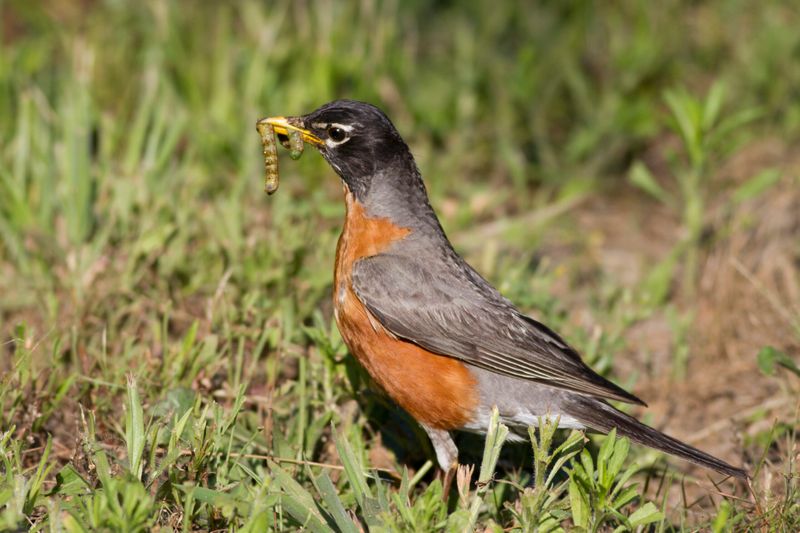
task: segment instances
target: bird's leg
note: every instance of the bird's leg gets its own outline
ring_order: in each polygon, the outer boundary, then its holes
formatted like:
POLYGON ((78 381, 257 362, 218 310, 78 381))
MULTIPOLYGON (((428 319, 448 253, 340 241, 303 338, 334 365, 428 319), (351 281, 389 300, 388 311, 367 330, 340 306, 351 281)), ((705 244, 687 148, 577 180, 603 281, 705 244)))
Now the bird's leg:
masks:
POLYGON ((458 465, 458 450, 449 432, 445 430, 437 429, 422 425, 430 439, 436 454, 438 464, 443 475, 443 499, 447 501, 452 484, 458 465))
POLYGON ((459 466, 457 462, 454 462, 450 468, 444 473, 442 498, 444 502, 447 502, 455 475, 457 471, 459 466))

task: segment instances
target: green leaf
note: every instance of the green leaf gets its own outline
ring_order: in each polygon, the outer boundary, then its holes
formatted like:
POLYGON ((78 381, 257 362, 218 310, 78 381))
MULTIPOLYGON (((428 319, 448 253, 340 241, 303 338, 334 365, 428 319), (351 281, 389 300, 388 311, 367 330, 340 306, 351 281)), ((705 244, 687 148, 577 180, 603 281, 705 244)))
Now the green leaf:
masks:
POLYGON ((560 456, 552 465, 548 476, 545 482, 545 486, 550 486, 558 473, 566 462, 571 459, 583 449, 585 438, 581 431, 573 430, 564 442, 554 451, 553 456, 560 456))
POLYGON ((186 494, 191 494, 193 499, 200 501, 220 510, 231 512, 235 510, 240 514, 244 515, 248 514, 250 507, 249 503, 230 494, 200 486, 188 485, 173 485, 186 494))
POLYGON ((470 510, 467 508, 462 508, 456 510, 448 515, 446 525, 445 531, 450 532, 466 532, 474 530, 474 524, 471 523, 470 510))
POLYGON ((332 530, 326 523, 311 493, 309 492, 274 462, 268 461, 271 473, 280 489, 281 504, 289 513, 292 517, 304 527, 316 532, 327 532, 332 530))
POLYGON ((251 513, 240 529, 240 533, 260 533, 266 531, 271 531, 275 530, 274 518, 274 512, 273 508, 280 502, 280 495, 270 495, 273 497, 267 500, 270 504, 268 508, 259 510, 251 513))
POLYGON ((630 182, 657 200, 665 204, 674 205, 674 199, 666 190, 661 187, 647 167, 640 161, 636 161, 631 168, 628 174, 628 178, 630 182))
POLYGON ((583 489, 575 478, 571 478, 568 489, 572 519, 575 525, 582 528, 587 529, 589 522, 589 503, 588 496, 584 493, 583 489))
POLYGON ((96 424, 94 411, 90 411, 84 415, 83 407, 81 406, 82 416, 85 416, 87 423, 87 430, 86 443, 90 449, 91 458, 96 470, 99 479, 103 487, 111 489, 112 483, 111 468, 108 461, 108 457, 96 440, 96 424))
POLYGON ((316 506, 313 496, 287 473, 275 463, 268 461, 271 473, 283 493, 288 494, 299 503, 305 507, 310 508, 315 508, 316 506))
POLYGON ((314 512, 313 507, 308 507, 289 494, 281 493, 280 501, 282 506, 301 526, 303 530, 309 530, 318 533, 332 533, 334 530, 326 524, 319 515, 314 512))
POLYGON ((675 270, 679 257, 680 248, 675 248, 668 256, 652 267, 640 285, 643 298, 647 304, 654 306, 658 305, 664 302, 669 295, 674 275, 675 270))
POLYGON ((580 455, 581 466, 582 465, 585 472, 585 481, 592 483, 594 476, 594 464, 591 455, 587 449, 583 449, 580 455))
POLYGON ((598 482, 604 487, 609 487, 614 477, 609 476, 608 469, 609 462, 615 449, 616 437, 616 430, 614 427, 608 434, 600 448, 597 458, 598 482))
POLYGON ((736 188, 732 195, 732 199, 736 204, 757 197, 778 182, 783 174, 777 169, 772 168, 763 170, 736 188))
POLYGON ((69 533, 88 533, 89 529, 84 526, 71 512, 68 512, 63 518, 62 524, 65 530, 69 533))
POLYGON ((631 526, 636 527, 663 520, 665 515, 651 502, 647 502, 633 513, 630 515, 629 520, 631 526))
POLYGON ((635 473, 639 471, 639 466, 635 464, 630 465, 618 479, 614 489, 612 491, 610 496, 613 498, 617 492, 624 488, 625 485, 628 481, 635 473))
MULTIPOLYGON (((7 500, 14 496, 21 497, 22 504, 22 513, 26 515, 31 514, 34 508, 41 504, 42 490, 43 483, 55 465, 50 462, 49 459, 52 447, 52 437, 48 436, 47 442, 38 463, 35 473, 27 480, 23 477, 17 477, 15 485, 14 494, 10 494, 6 491, 0 492, 0 500, 7 500)), ((5 471, 7 480, 11 479, 11 471, 5 471)), ((8 460, 4 458, 3 464, 9 465, 8 460)), ((2 446, 0 452, 4 455, 2 446)), ((1 485, 0 488, 6 488, 1 485)))
POLYGON ((715 124, 725 98, 725 84, 721 81, 716 81, 712 86, 707 95, 703 111, 703 127, 704 131, 710 131, 715 124))
POLYGON ((130 472, 137 479, 141 479, 143 471, 143 457, 146 437, 145 434, 142 405, 138 394, 136 381, 132 375, 128 375, 127 382, 127 396, 125 424, 125 428, 127 452, 130 472))
POLYGON ((623 489, 621 493, 613 501, 613 508, 620 509, 638 497, 638 491, 635 486, 631 486, 623 489))
POLYGON ((727 500, 723 500, 721 504, 717 515, 714 520, 712 524, 711 529, 713 533, 719 533, 727 530, 728 521, 730 514, 731 509, 730 505, 727 500))
POLYGON ((486 436, 483 457, 478 480, 478 487, 472 499, 469 509, 469 519, 463 530, 467 531, 471 531, 475 529, 484 497, 489 492, 489 484, 493 478, 500 452, 509 432, 508 428, 500 422, 499 412, 496 406, 493 408, 486 436))
POLYGON ((366 480, 361 463, 356 457, 349 443, 342 433, 336 430, 332 423, 331 425, 332 432, 334 436, 334 443, 345 471, 346 476, 352 488, 359 506, 363 507, 365 498, 373 497, 366 480))
POLYGON ((408 500, 410 491, 409 487, 408 468, 405 466, 403 466, 401 477, 400 485, 396 493, 404 500, 408 500))
POLYGON ((610 480, 614 480, 620 471, 628 454, 630 446, 630 442, 627 438, 623 437, 617 440, 614 447, 614 451, 608 465, 608 475, 610 480))
POLYGON ((678 90, 667 90, 663 96, 674 118, 677 132, 681 135, 686 149, 689 153, 693 166, 698 165, 702 157, 703 148, 701 135, 702 121, 700 105, 697 100, 683 89, 678 90))
POLYGON ((775 372, 775 364, 780 365, 800 377, 800 368, 791 357, 782 351, 770 346, 766 346, 761 349, 757 356, 757 360, 759 368, 765 375, 773 375, 775 372))
POLYGON ((499 421, 499 412, 494 406, 486 438, 483 457, 479 477, 479 483, 487 483, 492 479, 500 452, 509 432, 508 428, 499 421))
POLYGON ((319 492, 326 504, 329 512, 339 530, 344 533, 358 533, 358 528, 347 513, 331 480, 327 473, 324 472, 316 478, 316 485, 319 492))
POLYGON ((87 493, 91 488, 91 484, 79 474, 71 464, 66 464, 56 475, 56 484, 49 494, 53 495, 72 496, 87 493))
POLYGON ((760 118, 764 113, 763 109, 755 107, 751 108, 747 108, 724 118, 711 133, 708 137, 708 144, 712 144, 722 143, 728 140, 728 135, 733 131, 747 124, 760 118))

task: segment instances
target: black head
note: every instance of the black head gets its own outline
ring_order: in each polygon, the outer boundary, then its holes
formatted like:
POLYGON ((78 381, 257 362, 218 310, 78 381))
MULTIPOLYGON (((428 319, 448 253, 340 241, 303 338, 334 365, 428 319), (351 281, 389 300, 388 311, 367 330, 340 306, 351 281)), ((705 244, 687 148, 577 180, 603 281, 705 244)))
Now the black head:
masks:
POLYGON ((381 110, 371 104, 350 100, 336 100, 304 116, 288 117, 271 117, 258 122, 272 127, 279 140, 288 142, 291 131, 300 132, 304 142, 316 147, 341 178, 350 192, 365 206, 370 216, 390 219, 401 227, 414 228, 416 234, 434 235, 447 244, 439 222, 429 202, 423 180, 409 149, 391 122, 381 110))
POLYGON ((382 171, 408 167, 415 168, 409 149, 387 116, 379 109, 371 104, 350 100, 338 100, 324 105, 310 114, 295 119, 303 124, 296 124, 321 141, 315 144, 323 156, 345 182, 350 190, 358 197, 365 195, 368 191, 374 176, 382 171))

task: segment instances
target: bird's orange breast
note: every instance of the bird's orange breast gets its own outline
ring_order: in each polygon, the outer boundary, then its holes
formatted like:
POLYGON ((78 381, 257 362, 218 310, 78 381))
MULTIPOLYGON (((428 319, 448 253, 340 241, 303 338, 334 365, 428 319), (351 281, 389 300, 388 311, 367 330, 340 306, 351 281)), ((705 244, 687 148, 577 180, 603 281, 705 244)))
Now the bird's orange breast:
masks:
MULTIPOLYGON (((471 418, 477 404, 476 381, 464 364, 457 360, 432 353, 412 343, 396 338, 382 326, 357 297, 352 286, 352 267, 358 260, 381 253, 393 243, 409 235, 410 230, 396 225, 388 219, 368 217, 362 205, 346 190, 347 213, 343 231, 337 246, 334 280, 334 307, 337 324, 344 340, 353 354, 388 395, 418 421, 438 429, 455 429, 464 426, 471 418)), ((392 279, 380 280, 391 287, 392 279)))

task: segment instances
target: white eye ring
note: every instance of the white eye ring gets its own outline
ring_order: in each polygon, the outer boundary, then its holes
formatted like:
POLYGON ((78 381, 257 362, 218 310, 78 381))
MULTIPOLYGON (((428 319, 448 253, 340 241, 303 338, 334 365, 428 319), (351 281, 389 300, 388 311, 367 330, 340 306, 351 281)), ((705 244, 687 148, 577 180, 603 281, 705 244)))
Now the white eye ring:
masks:
POLYGON ((331 123, 330 125, 325 125, 327 136, 325 143, 329 148, 333 148, 346 142, 350 139, 349 133, 353 130, 353 126, 335 123, 331 123))

